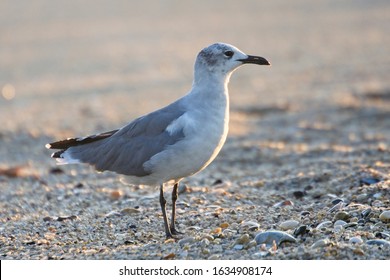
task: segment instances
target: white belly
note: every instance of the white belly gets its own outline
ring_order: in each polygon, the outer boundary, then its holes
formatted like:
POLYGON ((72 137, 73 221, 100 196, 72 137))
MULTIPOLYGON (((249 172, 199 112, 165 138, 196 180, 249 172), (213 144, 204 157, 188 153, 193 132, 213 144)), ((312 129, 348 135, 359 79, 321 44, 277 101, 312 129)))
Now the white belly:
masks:
POLYGON ((227 110, 214 110, 214 112, 209 112, 205 117, 204 112, 196 111, 188 112, 169 126, 166 130, 172 132, 177 129, 183 129, 184 135, 184 139, 167 148, 166 150, 154 156, 144 165, 147 169, 152 170, 152 174, 144 178, 144 184, 151 184, 154 180, 156 185, 172 180, 179 180, 185 177, 190 176, 202 170, 213 161, 220 151, 227 137, 229 116, 227 110))

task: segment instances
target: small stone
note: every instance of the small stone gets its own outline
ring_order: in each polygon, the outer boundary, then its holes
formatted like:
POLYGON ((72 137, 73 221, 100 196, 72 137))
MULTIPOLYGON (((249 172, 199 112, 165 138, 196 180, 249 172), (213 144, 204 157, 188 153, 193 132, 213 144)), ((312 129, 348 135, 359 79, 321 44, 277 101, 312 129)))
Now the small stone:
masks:
POLYGON ((302 191, 298 190, 299 191, 295 191, 294 190, 293 195, 296 199, 299 199, 303 197, 307 194, 306 191, 302 191))
POLYGON ((58 221, 73 220, 77 219, 78 217, 76 215, 73 215, 69 216, 61 216, 57 217, 56 221, 57 220, 58 221))
POLYGON ((272 207, 277 207, 275 208, 289 206, 294 206, 294 203, 290 200, 283 200, 285 201, 281 201, 273 205, 272 207))
POLYGON ((355 237, 351 237, 349 240, 349 243, 352 244, 362 244, 363 242, 363 241, 360 237, 356 236, 355 237))
POLYGON ((238 244, 234 245, 233 249, 238 250, 242 250, 244 247, 244 245, 242 244, 238 244))
POLYGON ((195 242, 195 238, 193 237, 189 237, 182 239, 178 241, 178 244, 182 246, 189 244, 191 244, 195 242))
POLYGON ((283 222, 278 226, 283 230, 287 230, 296 228, 299 224, 299 222, 295 220, 288 220, 283 222))
POLYGON ((300 226, 294 230, 294 233, 293 233, 296 238, 297 236, 306 234, 306 233, 310 231, 308 230, 306 225, 302 225, 300 226))
POLYGON ((334 217, 334 220, 341 220, 345 221, 349 220, 350 216, 351 218, 350 214, 344 211, 340 211, 336 213, 334 217))
POLYGON ((345 228, 341 225, 337 225, 335 226, 334 227, 334 231, 335 233, 339 233, 343 231, 344 229, 345 228))
POLYGON ((240 226, 243 228, 248 228, 250 230, 258 230, 260 226, 261 225, 256 222, 252 221, 245 221, 247 222, 242 222, 240 226))
POLYGON ((384 201, 378 200, 374 200, 371 205, 374 207, 383 207, 386 205, 382 202, 384 201))
POLYGON ((246 244, 250 242, 250 239, 249 234, 245 234, 241 235, 236 241, 235 244, 246 244))
POLYGON ((379 199, 383 196, 382 193, 378 192, 380 193, 376 193, 372 196, 374 197, 372 198, 379 199))
POLYGON ((107 217, 121 216, 123 215, 119 212, 117 211, 112 211, 105 215, 105 217, 106 217, 109 218, 107 217))
POLYGON ((338 211, 344 208, 347 205, 342 201, 341 201, 328 210, 329 213, 334 213, 332 212, 338 211))
POLYGON ((376 232, 375 235, 376 238, 385 239, 390 239, 390 235, 389 233, 381 232, 376 232))
POLYGON ((329 239, 321 239, 317 241, 310 247, 313 248, 319 248, 328 246, 330 243, 329 239))
POLYGON ((130 215, 139 214, 141 211, 139 209, 131 208, 125 208, 121 210, 120 213, 122 215, 130 215))
POLYGON ((334 227, 339 226, 343 226, 348 223, 342 220, 338 220, 334 223, 334 227))
POLYGON ((351 223, 355 223, 356 221, 356 224, 359 220, 359 218, 357 217, 352 217, 350 220, 351 223))
POLYGON ((305 216, 310 215, 310 212, 308 211, 303 211, 299 214, 302 216, 305 216))
POLYGON ((53 167, 55 168, 51 168, 49 171, 50 174, 63 174, 64 172, 61 168, 57 167, 53 167))
POLYGON ((116 190, 114 192, 113 190, 110 194, 110 198, 114 200, 118 200, 122 195, 122 193, 120 191, 116 190))
POLYGON ((358 247, 354 249, 353 252, 354 254, 362 256, 364 255, 364 251, 360 248, 358 247))
POLYGON ((221 258, 221 256, 217 254, 215 254, 211 255, 208 259, 209 260, 220 260, 221 258))
POLYGON ((85 186, 81 183, 77 183, 74 187, 76 189, 80 189, 84 187, 85 186))
POLYGON ((383 212, 379 215, 379 219, 384 222, 386 223, 390 223, 390 210, 387 210, 383 212))
POLYGON ((334 199, 331 203, 333 204, 331 205, 336 205, 340 203, 340 202, 344 202, 344 200, 340 198, 338 198, 334 199))
POLYGON ((255 241, 259 244, 263 244, 263 243, 269 246, 272 246, 274 241, 279 245, 284 242, 296 242, 297 240, 291 235, 282 231, 271 230, 271 231, 262 232, 258 233, 255 237, 255 241))
POLYGON ((174 254, 176 253, 171 253, 167 255, 162 258, 164 260, 174 259, 176 255, 174 254))
POLYGON ((390 246, 390 242, 386 240, 380 239, 374 239, 366 241, 366 244, 370 245, 374 245, 388 247, 390 246))
POLYGON ((204 234, 202 237, 202 239, 208 239, 209 241, 213 241, 214 239, 214 237, 212 235, 208 234, 204 234))
POLYGON ((361 212, 361 216, 363 219, 367 219, 371 213, 372 212, 371 208, 368 208, 366 209, 361 212))
POLYGON ((368 194, 364 193, 357 195, 356 200, 358 202, 365 202, 367 200, 368 196, 368 194))
POLYGON ((254 239, 250 241, 246 246, 247 249, 254 247, 258 244, 257 243, 254 239))
POLYGON ((380 182, 381 180, 377 178, 371 177, 365 177, 360 180, 361 184, 368 185, 374 184, 380 182))
POLYGON ((200 231, 202 228, 198 226, 191 226, 186 228, 188 229, 186 230, 191 230, 189 231, 193 230, 196 231, 200 231))
POLYGON ((200 246, 203 247, 208 247, 210 245, 210 241, 207 239, 205 238, 200 241, 200 246))
POLYGON ((330 221, 324 221, 317 225, 316 229, 319 230, 323 229, 324 228, 329 228, 332 224, 332 222, 330 221))
POLYGON ((210 250, 207 248, 203 248, 202 250, 202 254, 207 255, 211 254, 210 253, 210 250))
POLYGON ((178 194, 181 194, 187 192, 191 192, 191 188, 189 187, 185 184, 180 184, 178 188, 178 194))
POLYGON ((354 222, 350 222, 352 223, 347 223, 343 226, 345 229, 350 227, 354 227, 358 225, 358 223, 354 222))
POLYGON ((225 229, 229 227, 229 223, 225 222, 223 223, 219 226, 223 229, 225 229))
POLYGON ((45 218, 44 216, 43 221, 47 222, 55 220, 51 217, 49 216, 46 217, 45 218))

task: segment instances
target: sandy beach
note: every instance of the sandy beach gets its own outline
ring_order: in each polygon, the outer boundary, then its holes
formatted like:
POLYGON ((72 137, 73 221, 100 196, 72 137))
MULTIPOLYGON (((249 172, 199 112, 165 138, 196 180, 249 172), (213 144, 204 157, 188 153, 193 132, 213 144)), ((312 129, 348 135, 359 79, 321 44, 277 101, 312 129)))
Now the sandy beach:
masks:
POLYGON ((390 96, 390 3, 384 0, 256 1, 104 1, 16 1, 2 0, 0 6, 0 259, 371 259, 390 259, 390 96), (236 46, 246 53, 265 57, 272 63, 271 67, 244 66, 234 73, 229 84, 231 115, 229 136, 220 154, 206 170, 181 182, 178 204, 177 228, 184 233, 180 240, 165 240, 157 186, 124 186, 114 172, 97 173, 91 167, 78 165, 57 166, 44 144, 63 138, 88 135, 119 128, 135 118, 166 105, 187 93, 191 88, 194 60, 199 50, 215 42, 225 42, 236 46), (283 233, 274 237, 275 242, 257 242, 260 234, 271 230, 283 233))

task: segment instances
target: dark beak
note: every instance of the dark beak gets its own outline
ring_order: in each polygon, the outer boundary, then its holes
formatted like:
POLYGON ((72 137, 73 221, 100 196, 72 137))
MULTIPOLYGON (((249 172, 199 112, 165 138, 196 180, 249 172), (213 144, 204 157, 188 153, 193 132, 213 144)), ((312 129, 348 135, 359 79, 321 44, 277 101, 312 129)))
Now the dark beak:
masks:
POLYGON ((265 58, 257 56, 248 55, 248 57, 244 59, 238 59, 238 61, 240 61, 244 64, 250 64, 267 65, 271 65, 265 58))

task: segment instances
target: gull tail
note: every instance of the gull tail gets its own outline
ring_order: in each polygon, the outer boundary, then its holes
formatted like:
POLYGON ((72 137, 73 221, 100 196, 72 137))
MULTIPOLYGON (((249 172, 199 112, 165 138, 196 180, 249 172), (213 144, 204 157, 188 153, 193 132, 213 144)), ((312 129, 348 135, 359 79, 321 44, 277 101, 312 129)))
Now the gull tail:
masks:
POLYGON ((92 143, 109 137, 116 133, 118 129, 112 131, 80 138, 68 138, 68 139, 55 142, 46 144, 45 147, 48 149, 55 149, 60 150, 52 153, 51 157, 56 159, 58 164, 66 164, 83 163, 78 159, 73 157, 69 150, 69 149, 73 147, 80 146, 92 143))

